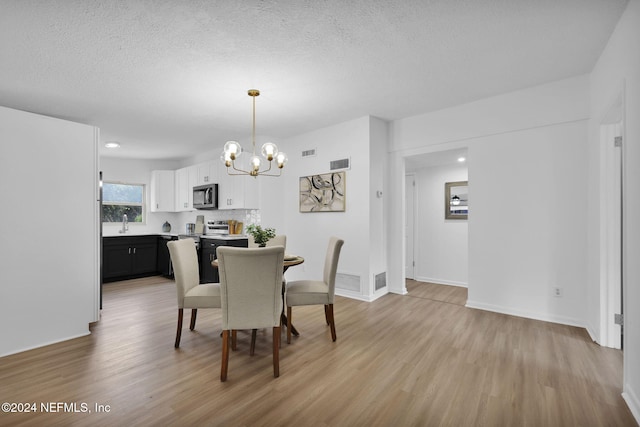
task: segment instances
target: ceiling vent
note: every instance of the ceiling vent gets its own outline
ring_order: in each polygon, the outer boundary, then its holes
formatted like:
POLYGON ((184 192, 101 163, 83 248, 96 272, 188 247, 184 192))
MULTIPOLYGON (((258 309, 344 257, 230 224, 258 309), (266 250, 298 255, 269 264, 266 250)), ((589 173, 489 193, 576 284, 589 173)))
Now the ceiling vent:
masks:
POLYGON ((302 157, 312 157, 316 156, 316 149, 314 148, 315 149, 310 149, 302 151, 302 157))
POLYGON ((347 158, 343 159, 330 161, 330 169, 331 171, 340 170, 350 169, 350 158, 347 158))

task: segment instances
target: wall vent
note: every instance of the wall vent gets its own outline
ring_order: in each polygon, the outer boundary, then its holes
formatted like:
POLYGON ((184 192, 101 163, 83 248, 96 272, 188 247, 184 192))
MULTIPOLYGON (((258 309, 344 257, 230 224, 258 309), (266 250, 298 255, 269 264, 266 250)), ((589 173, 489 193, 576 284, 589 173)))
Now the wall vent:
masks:
POLYGON ((330 162, 330 169, 331 171, 338 170, 350 169, 350 158, 343 158, 345 159, 334 160, 330 162))
POLYGON ((336 288, 352 291, 359 293, 361 292, 360 283, 360 276, 351 274, 341 273, 336 273, 336 288))
POLYGON ((375 290, 376 291, 386 287, 387 286, 386 281, 386 272, 382 272, 374 276, 375 290))
POLYGON ((303 150, 302 153, 302 157, 311 157, 316 156, 316 150, 314 147, 313 149, 303 150))

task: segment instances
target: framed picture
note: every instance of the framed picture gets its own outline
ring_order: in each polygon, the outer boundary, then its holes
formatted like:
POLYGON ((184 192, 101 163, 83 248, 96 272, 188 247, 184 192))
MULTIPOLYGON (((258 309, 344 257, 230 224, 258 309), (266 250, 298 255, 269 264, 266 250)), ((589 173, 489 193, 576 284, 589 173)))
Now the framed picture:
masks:
POLYGON ((345 198, 346 194, 345 179, 347 174, 343 171, 303 177, 299 178, 299 208, 301 213, 316 212, 344 212, 346 207, 345 198))
POLYGON ((445 219, 468 219, 468 181, 460 181, 456 182, 451 182, 445 183, 445 219))

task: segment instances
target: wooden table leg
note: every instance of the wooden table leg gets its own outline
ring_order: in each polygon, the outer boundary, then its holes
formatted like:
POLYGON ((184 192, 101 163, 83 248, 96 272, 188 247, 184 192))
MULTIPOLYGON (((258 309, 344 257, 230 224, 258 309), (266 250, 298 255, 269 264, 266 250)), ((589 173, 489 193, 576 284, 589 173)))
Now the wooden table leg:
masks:
MULTIPOLYGON (((286 316, 284 313, 284 309, 283 312, 281 315, 281 320, 284 327, 286 327, 288 323, 288 321, 286 316)), ((293 325, 292 326, 291 331, 295 336, 299 336, 299 333, 293 325)))

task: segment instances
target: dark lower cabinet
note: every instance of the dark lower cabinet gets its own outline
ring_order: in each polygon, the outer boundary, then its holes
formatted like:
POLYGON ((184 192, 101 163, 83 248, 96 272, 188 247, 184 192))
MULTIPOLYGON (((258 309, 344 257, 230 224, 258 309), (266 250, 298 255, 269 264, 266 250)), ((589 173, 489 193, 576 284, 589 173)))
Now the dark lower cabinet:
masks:
POLYGON ((103 258, 103 282, 153 275, 157 273, 158 243, 158 236, 128 236, 126 237, 104 237, 102 254, 103 258))
POLYGON ((211 262, 216 259, 216 250, 218 246, 248 247, 248 239, 223 239, 201 238, 200 241, 200 254, 201 258, 200 267, 200 283, 218 283, 219 281, 218 269, 212 266, 211 262))
MULTIPOLYGON (((103 260, 102 273, 102 282, 109 282, 159 274, 169 277, 173 277, 173 270, 167 245, 169 241, 177 239, 177 236, 165 236, 152 235, 148 236, 131 236, 103 237, 102 256, 103 260)), ((211 263, 216 257, 216 249, 220 246, 248 247, 248 239, 230 239, 200 238, 200 244, 199 255, 200 283, 219 283, 218 269, 212 267, 211 263)))

